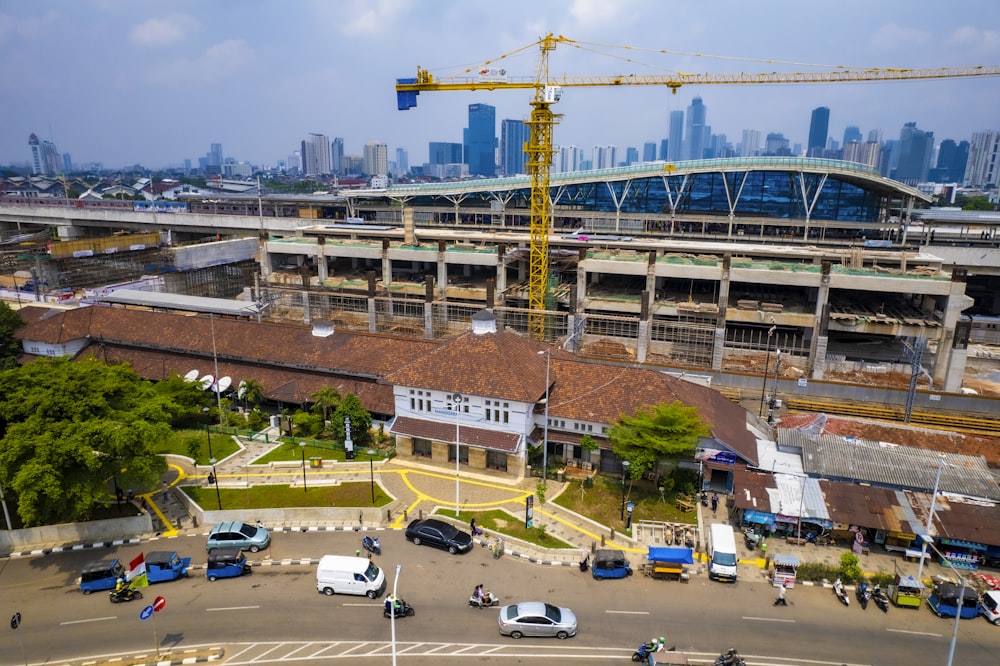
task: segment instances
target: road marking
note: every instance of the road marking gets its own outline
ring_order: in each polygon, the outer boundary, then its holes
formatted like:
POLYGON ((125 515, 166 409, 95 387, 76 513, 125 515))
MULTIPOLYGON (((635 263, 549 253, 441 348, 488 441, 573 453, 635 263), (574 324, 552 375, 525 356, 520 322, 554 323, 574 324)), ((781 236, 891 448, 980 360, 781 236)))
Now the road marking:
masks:
POLYGON ((907 630, 893 629, 890 628, 886 631, 906 634, 919 635, 933 637, 942 637, 942 634, 927 632, 911 631, 907 630))
POLYGON ((609 610, 604 611, 608 614, 616 614, 639 615, 650 615, 650 612, 646 611, 631 611, 609 610))
POLYGON ((244 610, 259 609, 260 607, 258 604, 253 606, 228 607, 210 608, 205 609, 208 612, 225 611, 238 610, 244 610))
POLYGON ((344 603, 343 606, 348 607, 371 607, 384 606, 384 603, 344 603))
POLYGON ((771 618, 749 616, 743 616, 742 619, 747 620, 762 621, 771 622, 794 623, 797 622, 793 619, 771 618))
POLYGON ((72 621, 67 621, 59 623, 61 626, 93 622, 100 621, 113 620, 117 619, 117 616, 109 616, 107 617, 103 617, 72 621))

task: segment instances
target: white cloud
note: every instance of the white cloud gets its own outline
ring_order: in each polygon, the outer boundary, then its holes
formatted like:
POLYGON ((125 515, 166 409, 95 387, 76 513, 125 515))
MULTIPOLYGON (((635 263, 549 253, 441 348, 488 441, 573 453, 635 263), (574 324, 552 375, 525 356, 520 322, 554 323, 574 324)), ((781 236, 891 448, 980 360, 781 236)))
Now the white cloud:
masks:
MULTIPOLYGON (((952 30, 945 42, 950 46, 967 49, 973 52, 997 54, 1000 49, 1000 32, 993 30, 983 30, 974 26, 962 26, 952 30)), ((981 63, 968 63, 972 65, 981 63)))
POLYGON ((877 28, 871 35, 870 46, 875 51, 890 52, 911 51, 916 47, 924 46, 930 43, 933 36, 931 32, 915 28, 899 25, 895 23, 888 23, 877 28))
POLYGON ((164 46, 182 41, 192 32, 198 29, 198 22, 191 17, 184 15, 175 15, 163 18, 153 18, 133 27, 129 33, 129 38, 132 43, 143 46, 164 46))
POLYGON ((349 4, 340 3, 336 5, 340 17, 338 28, 342 34, 355 36, 361 34, 376 34, 386 32, 396 25, 398 18, 409 8, 411 3, 406 0, 369 0, 353 2, 349 4))

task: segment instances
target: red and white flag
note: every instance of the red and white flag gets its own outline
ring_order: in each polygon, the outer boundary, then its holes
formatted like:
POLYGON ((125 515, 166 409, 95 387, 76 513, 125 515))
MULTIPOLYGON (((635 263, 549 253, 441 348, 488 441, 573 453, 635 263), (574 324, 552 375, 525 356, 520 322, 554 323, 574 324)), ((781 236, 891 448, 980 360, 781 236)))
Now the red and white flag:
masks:
POLYGON ((147 571, 143 553, 141 553, 129 563, 129 571, 126 578, 133 587, 143 587, 148 585, 147 571))

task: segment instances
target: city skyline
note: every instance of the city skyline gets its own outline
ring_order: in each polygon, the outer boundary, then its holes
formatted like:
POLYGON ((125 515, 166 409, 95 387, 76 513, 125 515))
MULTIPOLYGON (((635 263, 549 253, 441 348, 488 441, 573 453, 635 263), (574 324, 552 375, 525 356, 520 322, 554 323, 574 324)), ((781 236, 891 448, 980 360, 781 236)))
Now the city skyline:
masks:
MULTIPOLYGON (((703 3, 636 0, 613 3, 585 0, 532 4, 515 1, 502 8, 480 1, 435 3, 436 13, 416 1, 249 3, 179 1, 166 8, 109 0, 68 3, 45 0, 0 8, 0 53, 23 64, 0 82, 9 106, 0 144, 0 164, 30 164, 28 138, 33 133, 79 163, 101 162, 110 169, 139 163, 153 169, 196 163, 211 144, 222 144, 226 157, 272 168, 295 151, 310 134, 344 138, 343 155, 362 155, 366 144, 385 143, 391 155, 405 148, 411 166, 426 163, 430 142, 462 142, 470 104, 495 106, 497 138, 503 121, 527 119, 531 91, 422 93, 418 109, 396 111, 394 80, 414 75, 419 63, 437 76, 464 71, 531 43, 549 31, 580 41, 559 47, 551 58, 553 76, 639 73, 704 72, 814 71, 801 65, 766 62, 840 64, 851 67, 947 67, 1000 64, 1000 33, 991 3, 981 0, 958 0, 947 14, 914 15, 908 3, 891 0, 873 5, 846 0, 818 35, 809 16, 794 17, 796 4, 781 2, 758 14, 746 15, 744 3, 721 0, 707 13, 703 3), (595 55, 618 53, 609 44, 635 47, 626 60, 595 55), (731 59, 712 59, 683 54, 711 53, 731 59)), ((968 141, 973 133, 1000 127, 1000 78, 908 82, 730 86, 684 86, 675 96, 660 87, 567 89, 555 110, 563 115, 553 137, 558 146, 618 146, 622 153, 671 136, 671 112, 686 111, 696 97, 704 100, 710 132, 738 145, 746 131, 784 134, 791 144, 807 144, 812 110, 830 108, 829 137, 839 142, 848 126, 894 139, 909 121, 940 140, 968 141)), ((502 60, 512 76, 532 76, 538 49, 502 60)))

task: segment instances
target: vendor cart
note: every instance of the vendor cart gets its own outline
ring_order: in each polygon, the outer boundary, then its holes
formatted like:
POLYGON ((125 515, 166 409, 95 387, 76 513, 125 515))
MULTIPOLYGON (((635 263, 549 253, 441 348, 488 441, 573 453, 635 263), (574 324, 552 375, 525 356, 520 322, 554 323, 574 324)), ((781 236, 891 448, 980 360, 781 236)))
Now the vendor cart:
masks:
POLYGON ((693 552, 692 548, 650 546, 648 550, 647 561, 642 564, 642 571, 644 575, 659 579, 678 580, 686 583, 689 579, 687 565, 693 564, 693 552))
POLYGON ((787 588, 794 588, 798 568, 800 564, 798 558, 792 555, 787 555, 775 554, 772 559, 773 569, 771 580, 772 584, 777 587, 783 586, 787 588))
POLYGON ((890 586, 889 595, 893 602, 898 607, 904 607, 919 608, 922 602, 922 597, 924 589, 924 585, 917 579, 913 576, 902 577, 897 573, 894 578, 894 583, 890 586))

